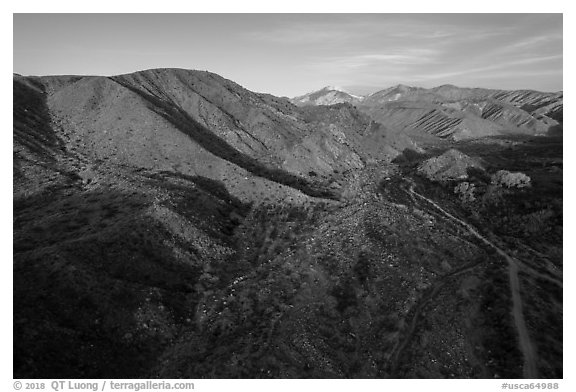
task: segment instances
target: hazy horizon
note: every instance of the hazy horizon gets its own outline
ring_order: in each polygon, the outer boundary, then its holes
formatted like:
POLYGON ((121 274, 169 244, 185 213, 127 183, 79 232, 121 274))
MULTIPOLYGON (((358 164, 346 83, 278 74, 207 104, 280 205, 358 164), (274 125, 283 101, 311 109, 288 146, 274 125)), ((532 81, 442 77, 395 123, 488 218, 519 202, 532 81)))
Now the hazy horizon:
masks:
POLYGON ((14 14, 14 55, 13 72, 24 75, 115 75, 153 68, 178 68, 208 70, 238 83, 250 90, 291 97, 305 94, 328 85, 338 85, 355 94, 367 94, 399 83, 428 88, 446 84, 468 87, 554 91, 563 90, 562 14, 14 14))

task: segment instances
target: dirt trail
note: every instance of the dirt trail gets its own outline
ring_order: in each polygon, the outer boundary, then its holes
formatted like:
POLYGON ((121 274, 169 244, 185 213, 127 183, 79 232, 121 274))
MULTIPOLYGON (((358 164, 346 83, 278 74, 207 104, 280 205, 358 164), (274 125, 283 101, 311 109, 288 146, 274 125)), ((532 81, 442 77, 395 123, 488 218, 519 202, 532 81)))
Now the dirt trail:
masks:
POLYGON ((509 279, 513 305, 512 313, 516 329, 518 333, 520 346, 524 358, 523 371, 524 378, 532 379, 537 378, 538 374, 536 363, 536 354, 534 346, 530 338, 523 312, 523 303, 520 292, 520 286, 518 274, 518 268, 519 262, 510 256, 499 247, 487 239, 477 231, 474 227, 458 218, 446 211, 435 202, 420 194, 414 191, 414 183, 411 183, 408 190, 410 194, 426 201, 433 206, 451 220, 458 223, 468 229, 469 232, 484 243, 492 248, 508 262, 509 279))
POLYGON ((476 263, 469 264, 446 275, 434 283, 432 288, 423 296, 424 300, 419 303, 416 307, 408 328, 402 340, 398 341, 390 357, 390 361, 391 365, 390 369, 390 373, 393 377, 397 377, 397 372, 401 356, 411 339, 416 329, 416 327, 420 319, 422 312, 426 307, 437 295, 447 282, 450 279, 456 276, 467 272, 477 267, 481 263, 475 262, 476 263))

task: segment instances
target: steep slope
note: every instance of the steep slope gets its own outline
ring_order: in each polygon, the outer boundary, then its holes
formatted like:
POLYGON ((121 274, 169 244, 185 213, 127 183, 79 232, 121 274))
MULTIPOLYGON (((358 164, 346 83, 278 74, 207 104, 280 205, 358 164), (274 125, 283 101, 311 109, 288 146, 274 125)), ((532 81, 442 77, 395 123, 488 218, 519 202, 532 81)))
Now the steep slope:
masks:
POLYGON ((563 92, 551 93, 544 93, 531 90, 520 90, 518 91, 505 91, 499 92, 491 96, 495 100, 509 103, 529 113, 535 118, 549 125, 549 129, 557 134, 562 132, 563 114, 563 92))
POLYGON ((501 126, 472 113, 468 112, 449 104, 440 104, 416 101, 396 101, 373 107, 365 107, 361 109, 375 120, 393 129, 406 132, 413 131, 420 134, 429 135, 444 139, 457 140, 479 137, 491 136, 500 134, 501 126))
MULTIPOLYGON (((364 164, 366 158, 354 145, 343 143, 329 130, 286 100, 248 91, 234 83, 212 73, 174 69, 163 69, 146 71, 109 78, 99 77, 81 79, 54 92, 49 98, 49 105, 58 118, 57 122, 76 149, 85 149, 94 159, 162 170, 173 170, 189 175, 197 174, 225 182, 230 192, 246 200, 251 197, 243 183, 247 176, 265 184, 261 188, 288 186, 310 196, 328 195, 325 190, 335 167, 342 172, 364 164), (313 155, 301 152, 309 151, 310 138, 325 140, 313 155), (358 156, 352 161, 342 161, 341 155, 358 156), (76 145, 76 140, 80 140, 82 145, 76 145)), ((352 114, 341 119, 321 119, 353 139, 368 126, 369 120, 358 114, 352 114)), ((378 141, 387 154, 380 154, 381 159, 392 159, 399 151, 385 145, 386 139, 378 141)), ((352 113, 357 110, 350 106, 343 109, 352 113)), ((50 79, 49 86, 58 84, 50 79)))
POLYGON ((530 113, 520 108, 504 103, 496 102, 492 101, 485 104, 481 116, 483 118, 491 121, 502 126, 508 130, 512 130, 517 129, 518 133, 538 135, 546 135, 550 129, 559 123, 545 116, 534 116, 530 113))
POLYGON ((541 93, 533 91, 506 91, 475 88, 460 88, 449 84, 430 89, 426 89, 399 85, 395 87, 377 92, 367 97, 359 106, 361 110, 385 125, 403 130, 413 130, 422 134, 427 134, 446 139, 458 140, 508 134, 546 135, 550 132, 562 132, 562 93, 541 93))
MULTIPOLYGON (((69 84, 53 77, 59 87, 52 90, 41 79, 14 77, 14 84, 14 290, 14 376, 20 378, 49 377, 73 378, 110 376, 115 377, 137 377, 147 372, 163 349, 182 327, 189 324, 198 297, 194 286, 207 262, 228 258, 233 246, 227 238, 249 207, 229 194, 221 184, 201 176, 180 177, 154 170, 98 160, 101 149, 110 148, 102 139, 85 137, 91 147, 85 147, 81 132, 74 132, 70 141, 58 121, 59 115, 50 111, 48 91, 59 91, 76 83, 98 83, 100 93, 111 93, 112 86, 97 78, 78 78, 69 84)), ((78 101, 71 101, 69 110, 81 110, 92 103, 78 94, 78 101)), ((113 107, 101 108, 117 115, 113 107)), ((75 131, 81 127, 80 120, 74 129, 66 128, 75 131)))
MULTIPOLYGON (((559 122, 562 122, 563 92, 552 93, 548 93, 531 90, 495 90, 475 88, 462 88, 450 85, 443 85, 429 90, 449 101, 457 101, 468 102, 487 101, 506 106, 515 106, 530 114, 538 114, 547 116, 559 122), (538 113, 534 112, 539 109, 538 113)), ((536 119, 540 120, 542 116, 538 116, 536 119)))
POLYGON ((143 96, 133 89, 129 89, 109 78, 99 77, 82 79, 71 85, 55 92, 48 100, 50 107, 56 115, 55 122, 73 149, 95 160, 115 165, 121 164, 150 169, 174 171, 189 175, 201 175, 220 181, 229 177, 233 178, 232 184, 238 184, 239 189, 235 193, 245 199, 250 197, 250 187, 244 186, 242 179, 253 177, 264 187, 272 187, 272 193, 280 186, 292 185, 311 194, 316 194, 305 182, 298 184, 298 177, 274 171, 275 167, 259 161, 243 152, 249 148, 247 143, 241 140, 236 143, 236 149, 217 135, 192 119, 175 104, 171 106, 168 101, 157 100, 152 103, 150 97, 143 96))
POLYGON ((75 176, 64 166, 63 161, 66 157, 66 149, 65 145, 51 125, 51 114, 47 104, 47 94, 44 85, 36 78, 27 78, 15 75, 13 79, 13 93, 14 97, 13 114, 13 153, 14 197, 29 195, 44 190, 56 184, 65 183, 75 176))
POLYGON ((48 190, 33 196, 15 199, 14 207, 14 376, 28 378, 53 376, 62 378, 141 377, 155 364, 156 358, 183 327, 190 324, 198 298, 195 285, 209 261, 225 261, 234 246, 225 238, 237 222, 231 216, 241 217, 245 207, 231 196, 220 196, 201 177, 179 182, 164 176, 153 177, 115 170, 116 175, 123 178, 130 191, 117 187, 114 180, 107 182, 100 180, 99 186, 83 186, 80 181, 48 190))
POLYGON ((563 92, 552 93, 548 93, 531 90, 515 90, 513 91, 496 91, 492 94, 490 96, 495 99, 513 104, 520 107, 525 105, 538 106, 546 105, 554 101, 560 103, 563 98, 563 92))

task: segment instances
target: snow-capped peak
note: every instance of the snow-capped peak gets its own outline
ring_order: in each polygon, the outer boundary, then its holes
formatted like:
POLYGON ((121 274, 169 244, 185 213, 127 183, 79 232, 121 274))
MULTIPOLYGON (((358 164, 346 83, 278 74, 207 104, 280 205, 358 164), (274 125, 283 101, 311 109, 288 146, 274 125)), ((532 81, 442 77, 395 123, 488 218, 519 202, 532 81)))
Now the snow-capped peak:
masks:
POLYGON ((348 92, 343 88, 338 86, 329 85, 322 88, 322 89, 294 98, 293 101, 298 104, 330 105, 346 102, 355 102, 362 101, 364 97, 352 94, 348 92))
POLYGON ((336 86, 330 85, 323 88, 324 91, 336 91, 344 93, 356 99, 361 100, 364 98, 364 97, 357 95, 351 93, 345 89, 339 86, 336 86))
POLYGON ((324 90, 338 91, 346 93, 349 93, 344 89, 342 87, 329 85, 329 86, 324 87, 324 90))

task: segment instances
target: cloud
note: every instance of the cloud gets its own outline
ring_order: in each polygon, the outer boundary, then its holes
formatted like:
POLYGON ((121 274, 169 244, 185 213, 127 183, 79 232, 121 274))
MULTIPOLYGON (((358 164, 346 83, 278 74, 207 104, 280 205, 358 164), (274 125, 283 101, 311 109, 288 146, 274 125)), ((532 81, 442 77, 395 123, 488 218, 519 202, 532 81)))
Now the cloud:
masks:
POLYGON ((361 63, 369 64, 372 63, 379 63, 383 62, 395 64, 426 64, 436 62, 439 55, 440 51, 432 49, 424 49, 408 48, 410 49, 396 50, 392 50, 388 53, 372 54, 368 54, 353 56, 352 59, 361 63))
POLYGON ((331 29, 323 30, 310 26, 295 26, 283 28, 279 28, 271 31, 265 31, 249 32, 242 35, 244 39, 251 41, 262 41, 272 43, 301 45, 303 44, 314 45, 318 44, 338 43, 354 39, 356 34, 349 31, 331 29))
POLYGON ((510 44, 503 47, 501 51, 505 52, 523 50, 534 49, 537 47, 541 47, 545 45, 549 45, 554 42, 561 44, 563 39, 561 34, 550 34, 548 35, 540 35, 526 38, 510 44))
POLYGON ((434 40, 439 44, 449 44, 453 42, 480 40, 508 34, 514 29, 510 27, 495 27, 488 30, 484 27, 470 26, 460 23, 436 23, 408 15, 377 14, 373 15, 356 14, 352 15, 342 14, 338 15, 307 15, 305 20, 288 17, 278 21, 275 27, 241 33, 242 38, 251 41, 266 42, 282 44, 304 45, 341 43, 352 43, 363 46, 378 43, 421 40, 429 43, 434 40))
MULTIPOLYGON (((418 80, 429 80, 442 79, 465 75, 475 74, 505 69, 509 69, 514 67, 518 67, 556 60, 562 60, 563 56, 561 55, 552 55, 550 56, 543 56, 497 63, 479 67, 467 68, 462 66, 458 69, 453 71, 415 75, 414 78, 418 80)), ((514 72, 518 72, 518 69, 510 69, 514 72)))
POLYGON ((355 71, 360 72, 364 69, 369 68, 390 66, 391 67, 400 65, 405 66, 412 66, 436 63, 439 59, 441 52, 435 49, 417 48, 406 48, 404 49, 392 49, 378 53, 369 53, 357 54, 346 56, 340 56, 324 57, 311 60, 307 65, 309 68, 326 70, 333 69, 342 72, 346 72, 355 71))
POLYGON ((479 19, 471 15, 441 15, 434 17, 413 15, 361 15, 347 16, 341 15, 337 17, 325 16, 304 20, 286 20, 276 25, 265 34, 257 37, 262 42, 293 44, 295 49, 306 48, 293 67, 304 74, 318 75, 328 83, 353 84, 378 84, 394 82, 422 82, 440 80, 486 80, 515 72, 527 78, 549 75, 561 75, 562 45, 562 33, 556 25, 542 24, 537 26, 521 17, 495 16, 484 16, 479 19))

